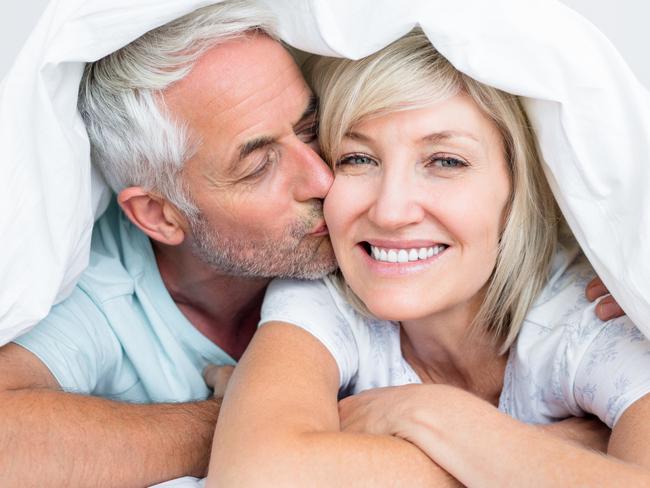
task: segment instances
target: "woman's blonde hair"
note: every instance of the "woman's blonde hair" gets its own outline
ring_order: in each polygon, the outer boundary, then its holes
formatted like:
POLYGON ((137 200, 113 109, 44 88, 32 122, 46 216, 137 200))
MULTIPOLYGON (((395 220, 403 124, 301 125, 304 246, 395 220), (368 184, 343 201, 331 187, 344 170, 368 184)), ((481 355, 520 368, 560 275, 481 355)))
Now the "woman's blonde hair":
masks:
MULTIPOLYGON (((422 31, 416 29, 378 52, 358 61, 322 57, 309 59, 305 66, 305 75, 320 99, 320 143, 324 158, 333 168, 345 133, 364 118, 390 112, 420 108, 462 93, 468 95, 497 126, 503 139, 512 188, 504 228, 501 235, 497 259, 483 303, 474 321, 475 326, 489 333, 505 353, 516 337, 526 314, 547 279, 551 260, 557 243, 559 213, 543 171, 534 135, 519 99, 515 96, 485 85, 461 73, 436 51, 422 31)), ((372 315, 345 283, 339 272, 334 279, 353 305, 365 315, 372 315)))

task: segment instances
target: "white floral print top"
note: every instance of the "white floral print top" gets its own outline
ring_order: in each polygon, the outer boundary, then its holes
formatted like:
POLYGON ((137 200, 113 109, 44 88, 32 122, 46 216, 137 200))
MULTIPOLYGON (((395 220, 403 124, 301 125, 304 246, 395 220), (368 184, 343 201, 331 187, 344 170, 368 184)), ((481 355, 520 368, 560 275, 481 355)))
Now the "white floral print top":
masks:
MULTIPOLYGON (((576 244, 559 246, 554 259, 551 276, 548 283, 527 315, 517 340, 510 350, 498 409, 526 423, 548 423, 570 417, 593 413, 611 428, 629 406, 650 391, 650 342, 626 316, 603 323, 595 315, 594 304, 587 301, 584 294, 586 284, 595 274, 576 244)), ((314 281, 276 280, 268 287, 262 311, 261 323, 279 321, 294 324, 311 333, 328 349, 340 369, 340 397, 372 388, 421 382, 418 377, 401 355, 399 324, 365 317, 356 312, 335 287, 329 278, 314 281)))

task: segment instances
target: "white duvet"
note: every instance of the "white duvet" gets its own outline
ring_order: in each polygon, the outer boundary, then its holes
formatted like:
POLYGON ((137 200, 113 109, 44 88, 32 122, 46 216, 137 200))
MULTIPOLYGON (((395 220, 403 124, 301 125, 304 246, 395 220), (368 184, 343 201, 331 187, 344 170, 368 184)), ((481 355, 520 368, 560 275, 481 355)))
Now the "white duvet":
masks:
MULTIPOLYGON (((278 14, 282 39, 302 50, 357 59, 381 48, 419 23, 438 50, 462 71, 483 82, 527 98, 525 106, 537 132, 551 186, 570 225, 592 265, 640 329, 650 336, 650 255, 643 246, 650 241, 650 121, 650 94, 637 80, 608 40, 586 20, 556 0, 261 0, 278 14)), ((0 88, 0 247, 0 344, 6 343, 38 322, 54 304, 67 296, 87 263, 90 234, 95 217, 103 210, 109 194, 105 185, 90 166, 87 135, 76 109, 77 88, 85 62, 99 59, 155 27, 192 10, 216 2, 208 0, 52 0, 0 88)))

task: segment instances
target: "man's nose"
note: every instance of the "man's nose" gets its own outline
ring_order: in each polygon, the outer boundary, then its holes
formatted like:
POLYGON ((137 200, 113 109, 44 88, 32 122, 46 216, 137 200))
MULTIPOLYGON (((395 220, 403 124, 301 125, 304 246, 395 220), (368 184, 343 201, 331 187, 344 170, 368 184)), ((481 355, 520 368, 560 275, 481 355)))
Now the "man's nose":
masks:
POLYGON ((376 188, 376 193, 373 201, 368 211, 368 219, 378 227, 389 230, 394 230, 421 221, 424 216, 424 210, 418 199, 419 192, 415 176, 408 171, 398 171, 382 174, 381 179, 376 188))
POLYGON ((328 166, 318 154, 310 145, 303 145, 297 152, 295 156, 298 162, 296 166, 298 172, 294 192, 296 200, 301 201, 305 201, 313 199, 324 199, 328 192, 333 182, 333 175, 331 170, 328 166))

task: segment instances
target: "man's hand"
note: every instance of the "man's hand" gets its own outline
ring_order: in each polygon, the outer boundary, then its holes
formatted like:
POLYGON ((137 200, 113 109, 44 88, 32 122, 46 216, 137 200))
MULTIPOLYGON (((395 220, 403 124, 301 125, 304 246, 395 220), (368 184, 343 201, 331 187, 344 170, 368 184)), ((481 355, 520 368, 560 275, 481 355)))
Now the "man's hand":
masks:
POLYGON ((223 398, 230 378, 234 370, 234 366, 227 365, 222 366, 210 364, 203 371, 203 376, 206 383, 213 391, 213 396, 216 398, 223 398))
POLYGON ((602 297, 605 298, 600 299, 596 307, 596 314, 601 320, 605 321, 625 315, 625 313, 613 297, 609 294, 609 290, 605 286, 599 277, 596 277, 588 283, 585 294, 588 300, 592 302, 602 297))

